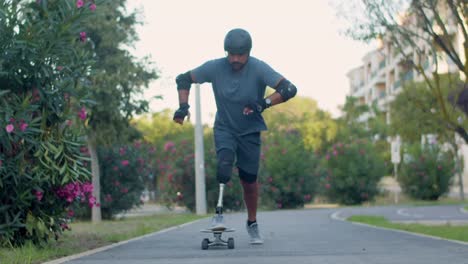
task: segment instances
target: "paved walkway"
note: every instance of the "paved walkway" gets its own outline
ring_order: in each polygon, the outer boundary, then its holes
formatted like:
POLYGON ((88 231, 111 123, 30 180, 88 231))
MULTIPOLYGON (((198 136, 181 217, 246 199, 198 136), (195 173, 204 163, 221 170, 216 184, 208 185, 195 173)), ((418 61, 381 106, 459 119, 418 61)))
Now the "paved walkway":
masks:
MULTIPOLYGON (((463 263, 468 264, 468 243, 460 243, 355 224, 332 217, 338 212, 343 212, 339 209, 285 210, 269 212, 260 212, 258 218, 265 241, 264 245, 257 246, 249 245, 244 225, 245 214, 241 213, 230 214, 226 215, 227 224, 236 229, 231 235, 235 240, 235 249, 230 250, 225 248, 204 250, 200 249, 202 239, 210 235, 198 232, 209 225, 211 219, 207 218, 192 223, 121 244, 98 253, 65 262, 69 264, 109 264, 132 263, 138 264, 161 263, 175 264, 190 263, 194 264, 245 263, 266 263, 270 264, 299 263, 318 263, 351 264, 363 263, 382 264, 408 263, 417 264, 463 263)), ((367 213, 372 213, 374 208, 366 208, 367 213)), ((382 208, 376 207, 374 211, 379 212, 382 208)), ((436 207, 442 210, 446 207, 436 207)))

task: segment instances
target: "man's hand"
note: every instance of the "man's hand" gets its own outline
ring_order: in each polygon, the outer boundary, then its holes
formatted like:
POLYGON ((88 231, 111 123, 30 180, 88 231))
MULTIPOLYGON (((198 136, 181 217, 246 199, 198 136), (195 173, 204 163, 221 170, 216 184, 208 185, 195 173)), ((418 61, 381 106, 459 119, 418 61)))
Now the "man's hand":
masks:
POLYGON ((263 100, 249 102, 244 108, 243 110, 243 114, 245 115, 249 115, 255 112, 260 114, 261 113, 267 108, 268 108, 267 104, 265 101, 265 99, 261 99, 263 100))
POLYGON ((182 125, 186 116, 188 116, 188 120, 190 118, 190 114, 188 110, 190 106, 189 105, 188 103, 184 103, 180 104, 179 108, 174 114, 173 120, 177 123, 182 125))

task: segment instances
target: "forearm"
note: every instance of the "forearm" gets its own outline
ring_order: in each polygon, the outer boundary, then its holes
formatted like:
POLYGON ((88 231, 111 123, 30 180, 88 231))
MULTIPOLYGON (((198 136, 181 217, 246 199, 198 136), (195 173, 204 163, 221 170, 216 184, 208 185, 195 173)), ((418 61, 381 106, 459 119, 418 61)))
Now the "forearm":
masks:
POLYGON ((273 106, 284 102, 282 97, 278 92, 274 92, 274 93, 267 97, 265 98, 269 98, 271 101, 271 106, 273 106))
POLYGON ((179 91, 178 89, 178 94, 179 104, 188 103, 190 91, 191 90, 181 89, 179 91))

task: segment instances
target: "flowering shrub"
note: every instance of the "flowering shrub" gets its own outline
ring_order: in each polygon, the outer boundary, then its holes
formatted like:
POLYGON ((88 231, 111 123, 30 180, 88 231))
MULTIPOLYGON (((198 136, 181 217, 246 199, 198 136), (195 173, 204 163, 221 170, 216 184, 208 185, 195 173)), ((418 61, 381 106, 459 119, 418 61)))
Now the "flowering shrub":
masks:
POLYGON ((85 143, 82 137, 85 120, 78 118, 79 110, 87 107, 76 92, 76 86, 86 86, 84 77, 88 74, 91 55, 81 49, 85 44, 79 41, 80 22, 88 18, 90 12, 77 9, 73 0, 61 1, 1 1, 0 6, 0 46, 3 52, 0 61, 0 141, 0 245, 19 245, 29 240, 39 244, 57 236, 63 231, 77 199, 93 204, 93 199, 89 194, 90 186, 80 184, 88 179, 89 172, 84 165, 87 159, 80 152, 80 148, 85 143))
POLYGON ((440 147, 436 144, 429 144, 423 147, 419 144, 409 145, 402 161, 400 172, 397 179, 404 193, 413 198, 427 200, 436 200, 442 195, 448 192, 454 173, 455 166, 454 157, 448 152, 442 151, 440 147))
POLYGON ((141 197, 143 191, 145 187, 145 181, 149 175, 154 173, 148 161, 152 159, 153 153, 147 143, 142 145, 140 142, 136 142, 132 145, 118 146, 107 149, 103 148, 99 150, 99 154, 101 173, 101 210, 103 218, 109 219, 117 214, 142 204, 141 197))
POLYGON ((322 182, 322 187, 325 194, 329 199, 346 205, 359 204, 365 201, 372 200, 378 193, 378 183, 385 173, 385 167, 383 159, 377 153, 375 146, 370 142, 366 140, 357 140, 347 143, 339 143, 335 144, 327 151, 324 162, 328 173, 322 182))
POLYGON ((261 157, 261 163, 262 167, 260 171, 259 183, 261 184, 261 205, 270 208, 302 208, 304 204, 309 202, 314 198, 316 189, 318 182, 319 158, 312 152, 306 150, 301 138, 300 134, 295 131, 276 134, 272 132, 265 137, 261 157))
POLYGON ((193 141, 182 140, 177 142, 169 141, 163 143, 162 151, 158 152, 157 159, 157 164, 159 173, 158 178, 159 199, 168 206, 179 205, 185 206, 191 210, 195 210, 195 183, 194 160, 194 152, 193 141))

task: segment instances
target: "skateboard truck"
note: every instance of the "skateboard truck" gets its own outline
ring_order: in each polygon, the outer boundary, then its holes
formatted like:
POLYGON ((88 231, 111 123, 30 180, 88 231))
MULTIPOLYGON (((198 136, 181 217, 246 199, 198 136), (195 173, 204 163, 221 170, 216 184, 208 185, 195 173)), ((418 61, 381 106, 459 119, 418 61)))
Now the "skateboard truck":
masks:
POLYGON ((213 233, 214 237, 214 240, 210 240, 206 238, 202 240, 201 249, 205 250, 212 246, 226 246, 230 249, 234 249, 234 238, 229 237, 227 241, 222 239, 221 236, 223 232, 234 232, 235 230, 231 228, 227 228, 222 224, 223 218, 222 212, 223 214, 223 196, 224 188, 225 184, 220 183, 219 187, 220 186, 218 202, 216 208, 216 213, 213 220, 217 221, 222 225, 216 226, 216 225, 211 228, 207 229, 201 230, 201 232, 208 233, 213 233))

